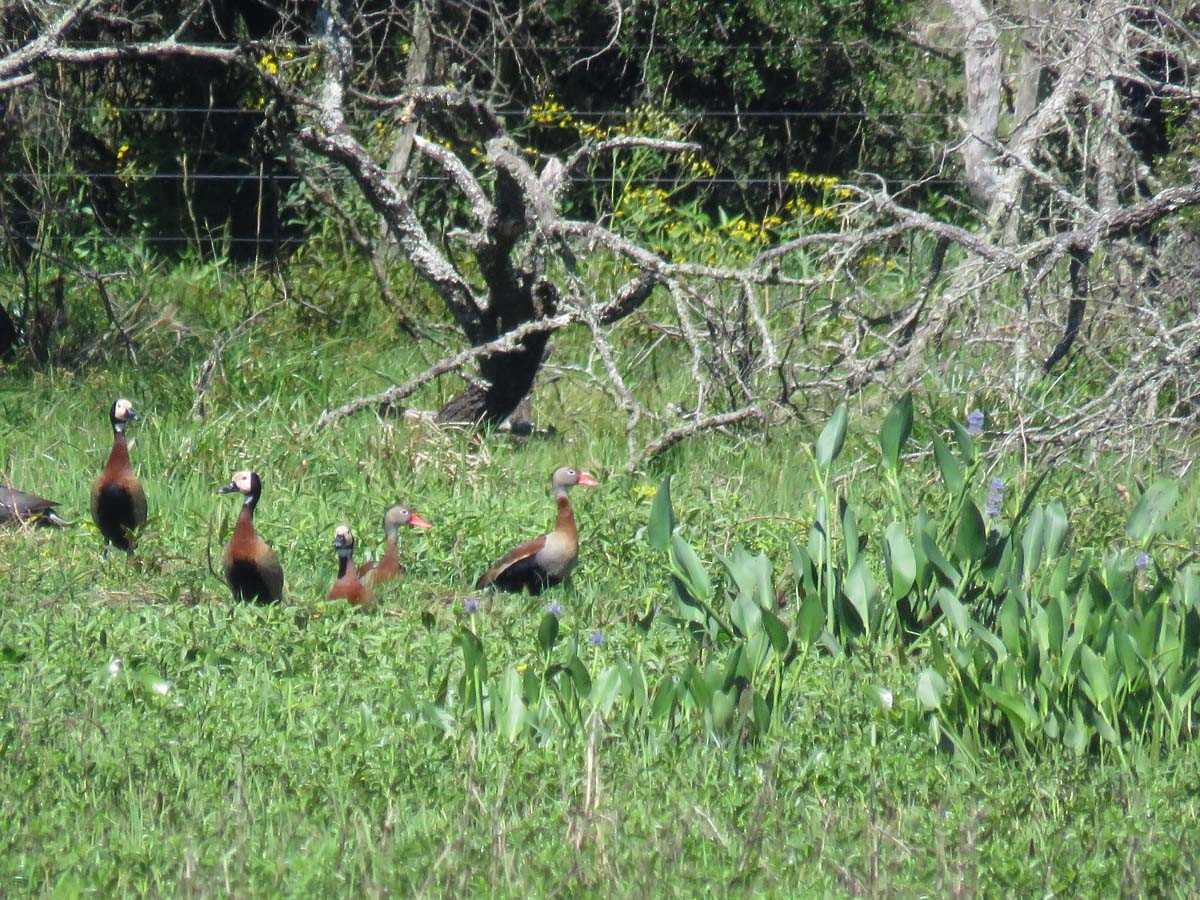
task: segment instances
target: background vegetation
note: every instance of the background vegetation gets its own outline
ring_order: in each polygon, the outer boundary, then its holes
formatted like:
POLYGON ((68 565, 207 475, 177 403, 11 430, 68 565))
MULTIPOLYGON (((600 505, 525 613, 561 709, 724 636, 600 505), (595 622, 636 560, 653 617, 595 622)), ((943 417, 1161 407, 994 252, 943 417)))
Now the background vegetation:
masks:
MULTIPOLYGON (((968 257, 930 232, 895 232, 852 259, 808 239, 850 227, 860 165, 901 183, 939 172, 910 198, 948 227, 973 222, 967 185, 942 155, 959 62, 913 24, 936 7, 908 3, 698 4, 635 5, 614 38, 607 4, 436 8, 430 83, 466 85, 507 111, 508 132, 546 158, 616 136, 699 141, 689 157, 650 148, 595 156, 562 201, 570 216, 597 218, 666 262, 740 270, 774 248, 801 243, 777 268, 810 284, 766 284, 757 295, 768 335, 804 350, 805 384, 777 401, 787 415, 711 428, 631 458, 631 405, 685 421, 698 365, 662 290, 597 344, 585 324, 559 332, 538 378, 533 434, 445 424, 388 409, 317 425, 345 399, 406 383, 463 345, 436 292, 374 235, 377 212, 342 179, 333 215, 269 113, 280 70, 318 83, 289 7, 259 20, 216 3, 188 37, 250 47, 252 70, 145 59, 126 66, 65 68, 52 89, 9 91, 2 217, 8 239, 0 298, 12 337, 0 367, 0 458, 6 483, 54 497, 73 527, 0 531, 0 875, 15 893, 636 895, 1189 894, 1200 855, 1194 701, 1200 686, 1200 597, 1188 379, 1153 385, 1147 414, 1184 424, 1127 442, 1074 443, 1060 433, 1081 409, 1099 417, 1116 372, 1162 350, 1192 314, 1186 266, 1170 266, 1144 306, 1119 307, 1121 266, 1089 262, 1110 301, 1066 371, 1022 381, 1012 351, 1031 331, 1009 314, 1032 303, 1012 279, 962 313, 975 327, 927 343, 915 378, 855 387, 839 374, 855 340, 886 349, 896 335, 861 323, 926 302, 934 279, 919 261, 968 257), (558 464, 586 466, 603 486, 574 496, 584 550, 573 582, 540 598, 475 596, 472 582, 506 548, 549 527, 548 475, 558 464), (89 488, 109 449, 106 409, 123 395, 146 414, 131 430, 133 462, 147 488, 151 518, 134 557, 104 552, 86 514, 89 488), (277 608, 234 606, 213 567, 237 510, 216 488, 247 465, 264 477, 258 530, 282 557, 288 589, 277 608), (435 528, 401 536, 408 572, 368 615, 324 598, 335 573, 333 527, 353 525, 360 559, 381 552, 380 515, 395 500, 413 506, 435 528)), ((746 285, 718 283, 697 300, 705 347, 733 348, 722 372, 748 373, 761 362, 746 285)), ((1155 176, 1191 179, 1194 108, 1176 102, 1150 161, 1155 176)), ((629 264, 605 245, 546 264, 555 278, 615 289, 629 264)), ((416 7, 399 7, 405 30, 367 33, 379 68, 407 66, 419 36, 416 7)), ((448 235, 471 224, 470 203, 442 180, 413 203, 448 235)), ((481 141, 451 116, 423 119, 426 135, 487 173, 481 141)), ((140 6, 92 21, 79 47, 147 37, 140 6)), ((366 103, 348 121, 374 152, 387 153, 404 124, 366 103)), ((443 407, 460 385, 430 378, 404 400, 419 410, 443 407)), ((27 6, 7 4, 1 25, 15 47, 42 24, 27 6)), ((1157 234, 1162 246, 1187 247, 1187 211, 1157 234)), ((397 22, 366 6, 366 21, 397 22)))

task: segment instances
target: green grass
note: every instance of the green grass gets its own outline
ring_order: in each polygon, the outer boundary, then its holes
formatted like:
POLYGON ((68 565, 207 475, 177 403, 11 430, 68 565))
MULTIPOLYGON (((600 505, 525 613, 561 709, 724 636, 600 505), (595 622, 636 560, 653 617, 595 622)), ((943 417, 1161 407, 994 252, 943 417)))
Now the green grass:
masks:
MULTIPOLYGON (((309 428, 324 408, 417 372, 429 359, 392 334, 378 310, 332 326, 280 308, 226 348, 202 421, 190 418, 193 380, 212 344, 239 316, 199 314, 203 283, 183 306, 188 334, 178 345, 163 333, 144 334, 139 366, 127 366, 114 346, 106 362, 77 369, 0 373, 0 459, 13 485, 54 497, 77 524, 67 531, 0 532, 0 760, 0 875, 9 894, 464 895, 1032 895, 1191 894, 1200 857, 1200 754, 1190 746, 1166 758, 1048 755, 1021 762, 1003 746, 986 751, 973 768, 937 749, 925 728, 869 699, 873 685, 911 694, 914 665, 884 645, 835 660, 812 652, 804 662, 769 738, 753 744, 718 738, 692 719, 669 731, 612 720, 512 744, 460 717, 448 724, 429 711, 440 680, 463 669, 454 638, 472 582, 510 544, 545 531, 554 517, 546 482, 556 464, 581 464, 601 477, 601 489, 574 492, 584 555, 573 583, 548 598, 501 597, 469 623, 487 644, 492 669, 537 663, 537 629, 546 601, 563 603, 563 642, 585 645, 591 631, 604 631, 604 645, 579 651, 594 675, 613 661, 636 657, 649 672, 677 671, 692 657, 691 640, 660 618, 643 637, 631 621, 670 596, 666 567, 644 540, 652 490, 670 472, 681 529, 709 562, 737 543, 767 552, 782 572, 789 538, 802 539, 813 514, 810 477, 797 449, 821 423, 797 423, 768 436, 709 436, 674 449, 648 473, 626 477, 623 421, 588 383, 565 377, 539 397, 538 417, 559 427, 558 437, 526 441, 362 415, 319 435, 309 428), (136 558, 103 552, 87 513, 88 492, 111 444, 106 412, 116 395, 132 398, 147 418, 131 428, 133 462, 147 488, 151 518, 136 558), (251 466, 265 479, 256 523, 286 567, 286 603, 272 609, 236 606, 210 568, 231 528, 237 499, 214 495, 235 469, 251 466), (381 611, 366 616, 323 598, 334 578, 333 526, 353 525, 361 558, 382 552, 381 512, 393 500, 411 505, 436 527, 401 535, 409 575, 384 591, 381 611)), ((1140 473, 1101 466, 1092 474, 1061 468, 1046 486, 1055 496, 1089 498, 1090 516, 1073 516, 1073 542, 1103 549, 1120 540, 1124 509, 1110 484, 1140 473)), ((887 497, 871 466, 884 403, 857 411, 842 486, 865 516, 883 515, 887 497)), ((454 385, 433 385, 413 402, 434 407, 454 385)), ((1031 473, 1000 459, 996 470, 1018 483, 1031 473)), ((934 488, 912 475, 911 496, 934 488)))

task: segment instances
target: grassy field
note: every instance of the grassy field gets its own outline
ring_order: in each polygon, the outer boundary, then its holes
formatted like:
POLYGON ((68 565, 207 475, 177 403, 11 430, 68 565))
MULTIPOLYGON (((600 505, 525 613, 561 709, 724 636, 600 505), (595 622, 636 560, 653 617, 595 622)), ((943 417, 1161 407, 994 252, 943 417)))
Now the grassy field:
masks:
MULTIPOLYGON (((912 695, 914 664, 886 643, 841 657, 807 654, 765 739, 724 738, 693 717, 664 730, 614 714, 513 742, 472 722, 455 704, 464 626, 486 645, 492 670, 539 666, 538 628, 548 601, 562 604, 560 646, 574 648, 595 680, 605 667, 632 658, 649 673, 681 669, 695 652, 690 637, 660 618, 644 631, 635 622, 670 596, 669 573, 644 538, 655 486, 669 472, 680 529, 709 561, 737 544, 764 551, 780 566, 813 517, 812 482, 796 448, 813 440, 821 418, 770 435, 710 436, 675 449, 650 472, 625 477, 622 422, 585 381, 564 377, 539 396, 538 416, 558 429, 556 437, 525 440, 362 416, 321 434, 310 428, 323 408, 412 374, 425 361, 371 312, 335 325, 276 308, 224 346, 201 419, 192 415, 196 374, 236 313, 207 313, 196 295, 170 327, 144 335, 137 365, 126 363, 117 342, 88 366, 0 374, 0 458, 13 485, 59 499, 72 529, 0 532, 0 686, 5 702, 0 734, 0 874, 7 894, 336 895, 806 896, 1193 895, 1200 861, 1200 751, 1021 756, 1001 742, 970 762, 939 749, 919 720, 871 700, 876 688, 912 695), (502 596, 472 615, 463 606, 474 580, 505 548, 550 526, 549 472, 560 463, 584 466, 601 478, 601 489, 574 493, 585 549, 573 583, 542 599, 502 596), (133 399, 146 418, 131 428, 133 462, 147 489, 151 518, 136 557, 103 552, 87 512, 87 494, 111 444, 106 410, 117 395, 133 399), (239 468, 255 467, 265 484, 256 524, 286 568, 286 602, 270 609, 235 606, 213 570, 239 504, 214 492, 239 468), (356 529, 359 560, 382 552, 379 517, 390 501, 410 504, 435 528, 401 535, 409 575, 383 591, 381 610, 365 615, 323 598, 334 578, 333 527, 346 521, 356 529)), ((1111 484, 1150 473, 1098 464, 1089 471, 1062 467, 1046 488, 1077 510, 1071 541, 1103 549, 1119 539, 1126 510, 1111 484)), ((870 461, 882 407, 855 410, 844 491, 864 510, 882 510, 888 501, 870 461)), ((1017 484, 1032 473, 1000 459, 995 469, 1017 484)), ((450 386, 434 386, 416 402, 434 407, 450 386)), ((917 496, 929 486, 915 475, 907 487, 917 496)), ((1195 492, 1185 488, 1183 509, 1195 510, 1195 492)), ((1186 555, 1190 532, 1170 552, 1186 555)))

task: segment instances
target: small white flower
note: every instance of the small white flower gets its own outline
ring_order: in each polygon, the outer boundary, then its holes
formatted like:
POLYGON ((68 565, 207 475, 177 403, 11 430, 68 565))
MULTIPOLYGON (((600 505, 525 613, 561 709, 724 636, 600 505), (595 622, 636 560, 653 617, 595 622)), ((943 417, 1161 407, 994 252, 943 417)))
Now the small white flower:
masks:
POLYGON ((114 657, 110 662, 107 668, 109 675, 114 678, 120 674, 123 664, 121 657, 114 657))
POLYGON ((152 685, 152 690, 159 695, 167 695, 171 689, 171 685, 167 682, 162 680, 155 680, 152 685))

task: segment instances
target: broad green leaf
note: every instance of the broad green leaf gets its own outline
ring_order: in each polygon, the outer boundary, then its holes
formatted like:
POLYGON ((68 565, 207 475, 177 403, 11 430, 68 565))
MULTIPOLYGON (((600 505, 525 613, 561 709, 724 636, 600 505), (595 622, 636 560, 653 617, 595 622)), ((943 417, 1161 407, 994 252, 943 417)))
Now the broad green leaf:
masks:
POLYGON ((815 448, 815 457, 819 468, 826 473, 843 448, 848 424, 848 410, 846 404, 842 403, 836 409, 816 441, 815 448))
POLYGON ((1092 699, 1098 705, 1102 704, 1109 698, 1111 689, 1108 671, 1104 660, 1085 644, 1081 648, 1080 659, 1082 669, 1091 692, 1092 699))
POLYGON ((917 679, 916 694, 918 700, 924 708, 930 710, 939 708, 946 693, 947 687, 945 680, 941 674, 932 669, 924 669, 919 674, 917 679))
POLYGON ((1163 479, 1152 484, 1140 498, 1130 514, 1126 524, 1126 533, 1135 540, 1146 540, 1163 530, 1168 518, 1180 496, 1178 483, 1170 479, 1163 479))
POLYGON ((951 426, 954 433, 956 443, 959 449, 959 453, 965 464, 969 466, 975 462, 976 457, 975 453, 974 440, 963 424, 957 421, 952 421, 951 426))
POLYGON ((1068 723, 1063 732, 1063 742, 1066 747, 1081 756, 1088 748, 1091 742, 1091 730, 1081 721, 1068 723))
POLYGON ((1018 733, 1030 732, 1037 721, 1037 717, 1024 698, 1015 692, 1000 689, 990 684, 985 683, 981 686, 983 694, 1000 708, 1008 718, 1014 731, 1018 733))
POLYGON ((815 588, 815 573, 812 559, 805 549, 796 544, 793 540, 789 540, 789 546, 793 577, 798 587, 810 590, 815 588))
POLYGON ((878 587, 864 557, 860 557, 847 574, 843 588, 846 596, 855 610, 865 630, 870 633, 872 621, 872 613, 878 599, 878 587))
POLYGON ((839 502, 839 509, 841 521, 846 566, 847 570, 853 567, 858 557, 859 543, 859 534, 857 526, 857 518, 854 512, 845 499, 841 498, 839 502))
POLYGON ((674 710, 677 693, 677 684, 671 676, 666 676, 656 690, 650 708, 650 715, 653 720, 659 720, 669 715, 674 710))
POLYGON ((697 707, 701 709, 706 709, 711 705, 713 689, 700 671, 694 664, 690 664, 684 674, 689 691, 697 707))
POLYGON ((522 696, 522 684, 520 676, 515 667, 510 667, 504 672, 497 687, 497 693, 502 702, 497 724, 501 737, 510 743, 522 734, 524 726, 526 708, 522 696))
POLYGON ((797 640, 806 645, 811 645, 820 635, 823 629, 833 624, 826 622, 826 612, 825 605, 820 595, 815 592, 810 592, 803 598, 795 624, 797 640))
POLYGON ((714 729, 725 729, 732 718, 735 708, 736 698, 738 691, 736 687, 730 687, 729 689, 714 691, 709 705, 709 709, 714 729))
POLYGON ((966 608, 949 589, 942 587, 935 592, 934 599, 957 632, 962 636, 967 637, 971 632, 971 617, 966 608))
POLYGON ((672 560, 676 565, 679 575, 687 584, 692 594, 703 602, 707 602, 712 598, 713 592, 711 580, 703 563, 687 542, 677 534, 672 534, 670 543, 672 560))
POLYGON ((543 615, 538 632, 538 642, 543 652, 549 653, 557 641, 560 629, 559 618, 553 614, 548 612, 543 615))
POLYGON ((1029 515, 1021 539, 1024 561, 1023 574, 1026 579, 1030 578, 1040 565, 1044 546, 1045 514, 1043 507, 1035 507, 1029 515))
POLYGON ((1008 652, 1004 644, 996 634, 977 621, 971 620, 971 630, 973 635, 992 650, 995 655, 995 661, 997 665, 1003 664, 1008 657, 1008 652))
POLYGON ((670 491, 671 475, 666 475, 653 497, 647 532, 648 541, 651 548, 661 551, 667 551, 670 545, 670 539, 675 527, 675 519, 671 502, 670 491))
POLYGON ((775 652, 781 656, 785 655, 790 644, 787 629, 775 613, 768 609, 762 609, 761 614, 762 624, 775 652))
POLYGON ((746 593, 741 593, 734 599, 730 609, 730 618, 735 627, 745 636, 752 636, 762 632, 762 608, 746 593))
POLYGON ((592 684, 589 698, 591 702, 592 707, 603 714, 607 714, 609 710, 619 695, 621 684, 621 674, 619 669, 616 665, 606 667, 597 677, 592 684))
POLYGON ((968 499, 964 501, 958 524, 955 543, 955 554, 961 560, 978 561, 982 559, 987 549, 987 538, 986 527, 982 517, 973 501, 968 499))
POLYGON ((482 642, 469 628, 459 628, 457 639, 463 653, 466 672, 478 671, 479 679, 483 680, 487 678, 486 656, 482 642))
POLYGON ((947 491, 953 498, 960 495, 964 486, 964 478, 961 466, 939 435, 935 433, 932 437, 935 459, 947 491))
POLYGON ((884 467, 895 472, 899 466, 901 452, 911 433, 913 421, 913 401, 911 391, 898 400, 893 406, 885 418, 879 437, 884 467))
POLYGON ((1045 518, 1046 526, 1043 546, 1046 559, 1054 559, 1058 557, 1068 532, 1069 523, 1067 513, 1061 501, 1056 500, 1045 507, 1045 518))
POLYGON ((949 584, 957 585, 961 578, 961 573, 946 558, 937 545, 935 537, 927 531, 921 531, 920 536, 920 545, 926 560, 930 563, 939 571, 949 584))
POLYGON ((898 600, 908 595, 917 578, 917 565, 913 547, 907 536, 903 527, 899 522, 892 522, 884 532, 883 550, 885 565, 894 598, 898 600))

